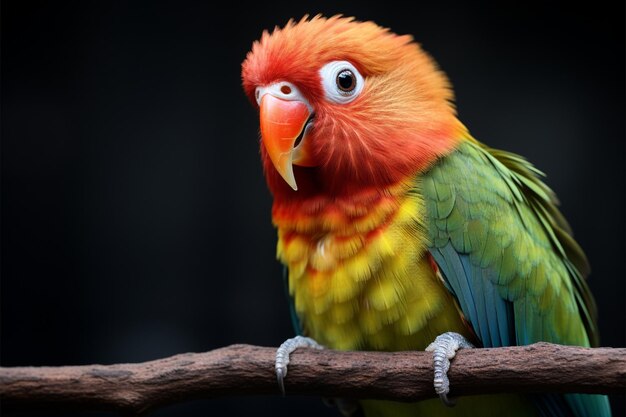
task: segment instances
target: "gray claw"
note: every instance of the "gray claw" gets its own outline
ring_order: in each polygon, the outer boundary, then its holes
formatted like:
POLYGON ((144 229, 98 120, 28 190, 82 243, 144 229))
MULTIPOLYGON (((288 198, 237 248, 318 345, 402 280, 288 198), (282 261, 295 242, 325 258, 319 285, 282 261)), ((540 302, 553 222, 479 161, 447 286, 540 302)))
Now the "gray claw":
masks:
POLYGON ((461 335, 453 332, 447 332, 438 336, 425 350, 433 352, 434 367, 434 378, 433 382, 435 391, 439 396, 441 400, 446 406, 451 407, 455 405, 454 401, 448 398, 450 390, 450 383, 447 374, 450 367, 450 360, 454 358, 457 350, 464 348, 473 348, 474 346, 461 335))
POLYGON ((286 377, 288 368, 290 354, 298 348, 306 347, 318 349, 323 349, 324 347, 316 342, 315 340, 307 337, 297 336, 296 337, 288 339, 277 349, 275 359, 275 370, 279 387, 283 396, 285 395, 284 378, 286 377))
POLYGON ((441 401, 442 401, 445 406, 450 407, 454 407, 456 404, 456 402, 448 398, 447 394, 443 393, 439 394, 439 396, 441 401))
POLYGON ((281 368, 281 369, 276 368, 276 372, 277 380, 282 396, 286 396, 284 385, 284 378, 286 374, 286 370, 281 368))

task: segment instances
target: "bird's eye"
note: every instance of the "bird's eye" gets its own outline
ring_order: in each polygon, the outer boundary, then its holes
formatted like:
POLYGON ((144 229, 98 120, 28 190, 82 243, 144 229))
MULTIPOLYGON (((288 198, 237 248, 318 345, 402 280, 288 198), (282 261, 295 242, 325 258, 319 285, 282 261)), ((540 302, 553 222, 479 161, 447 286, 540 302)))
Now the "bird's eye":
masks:
POLYGON ((356 78, 354 74, 349 70, 344 70, 337 75, 336 82, 338 89, 346 93, 350 93, 356 86, 356 78))
POLYGON ((348 103, 354 100, 361 92, 364 86, 364 79, 355 67, 349 61, 333 61, 321 67, 320 74, 325 93, 326 98, 331 101, 342 104, 348 103))

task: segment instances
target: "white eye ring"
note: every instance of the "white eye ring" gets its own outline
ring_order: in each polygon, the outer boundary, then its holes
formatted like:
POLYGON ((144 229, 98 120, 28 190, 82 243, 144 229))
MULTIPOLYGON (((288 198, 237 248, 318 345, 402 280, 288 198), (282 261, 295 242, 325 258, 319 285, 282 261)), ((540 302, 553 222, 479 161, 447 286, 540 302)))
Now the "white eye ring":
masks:
POLYGON ((364 86, 364 78, 354 66, 349 61, 332 61, 324 65, 320 70, 320 74, 326 98, 330 101, 342 104, 348 103, 354 100, 361 92, 364 86), (350 82, 351 80, 353 84, 346 84, 350 82), (343 86, 340 82, 343 82, 343 86))

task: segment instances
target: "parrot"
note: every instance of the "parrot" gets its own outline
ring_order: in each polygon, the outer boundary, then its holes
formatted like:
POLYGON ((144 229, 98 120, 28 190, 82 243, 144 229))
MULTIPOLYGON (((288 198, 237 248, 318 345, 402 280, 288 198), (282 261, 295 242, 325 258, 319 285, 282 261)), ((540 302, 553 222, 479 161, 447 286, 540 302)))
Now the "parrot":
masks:
POLYGON ((243 60, 241 72, 244 93, 259 112, 260 157, 266 182, 273 199, 271 218, 277 233, 276 258, 283 264, 292 320, 297 336, 286 341, 276 352, 276 374, 282 389, 291 351, 300 347, 379 351, 430 350, 434 359, 434 390, 441 397, 407 403, 380 400, 336 401, 341 413, 375 417, 408 416, 611 416, 607 396, 584 394, 497 394, 460 397, 451 408, 447 368, 457 349, 525 345, 540 341, 589 347, 598 346, 596 305, 585 278, 589 272, 588 261, 559 208, 555 193, 541 180, 545 175, 520 155, 488 147, 473 137, 457 116, 451 83, 432 57, 409 35, 399 35, 374 23, 340 15, 329 17, 308 15, 261 34, 243 60))

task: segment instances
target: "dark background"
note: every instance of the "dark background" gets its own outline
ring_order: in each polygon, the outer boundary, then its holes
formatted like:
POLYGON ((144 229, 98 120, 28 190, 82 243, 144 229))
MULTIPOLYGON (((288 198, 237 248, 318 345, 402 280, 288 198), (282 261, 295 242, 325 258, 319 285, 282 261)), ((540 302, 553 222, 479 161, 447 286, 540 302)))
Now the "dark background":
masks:
MULTIPOLYGON (((275 235, 270 218, 271 199, 264 182, 258 154, 258 120, 240 87, 240 62, 262 30, 309 13, 354 15, 414 36, 447 72, 455 86, 460 117, 480 141, 525 155, 549 175, 547 181, 560 196, 562 207, 593 267, 590 283, 599 304, 602 345, 625 346, 624 5, 599 2, 550 6, 525 2, 509 5, 430 2, 407 9, 408 2, 367 5, 354 1, 339 6, 305 2, 238 4, 221 12, 206 2, 38 2, 2 1, 2 114, 2 165, 1 362, 2 366, 88 364, 144 361, 190 351, 204 351, 234 343, 276 346, 292 333, 275 253, 275 235)), ((252 397, 199 401, 158 410, 154 416, 192 415, 335 415, 315 398, 252 397)), ((616 415, 624 414, 623 397, 617 398, 616 415)))

